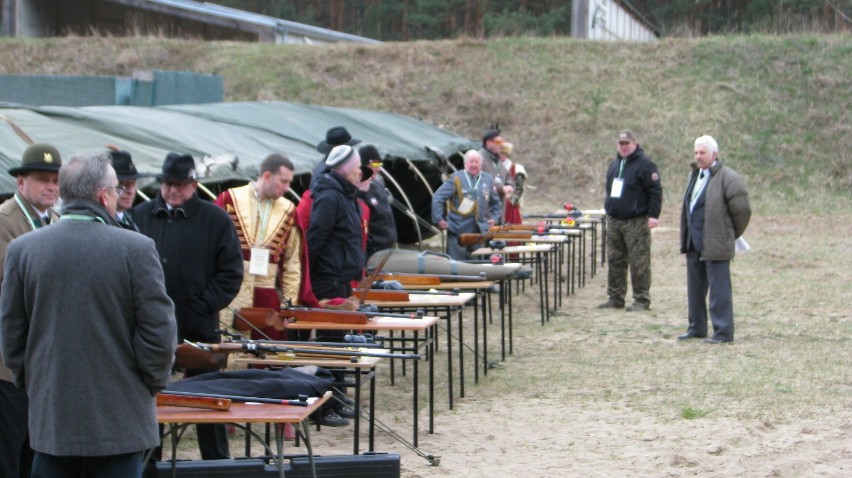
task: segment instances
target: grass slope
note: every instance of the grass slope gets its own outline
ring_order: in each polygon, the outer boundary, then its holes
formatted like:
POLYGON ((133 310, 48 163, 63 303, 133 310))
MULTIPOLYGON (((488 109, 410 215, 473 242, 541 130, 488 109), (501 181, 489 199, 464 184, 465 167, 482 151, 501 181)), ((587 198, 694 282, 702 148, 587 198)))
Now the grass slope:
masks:
POLYGON ((748 179, 757 212, 772 213, 795 209, 815 212, 841 204, 848 211, 852 173, 849 167, 852 131, 852 37, 847 36, 751 36, 669 39, 655 43, 591 42, 560 38, 518 38, 483 41, 470 40, 314 47, 133 38, 0 39, 0 73, 103 75, 130 75, 136 69, 192 70, 223 75, 227 101, 279 100, 391 111, 418 117, 475 139, 487 125, 497 122, 515 145, 516 159, 526 165, 536 189, 529 192, 528 205, 537 209, 568 200, 584 207, 598 207, 604 194, 602 188, 604 165, 614 153, 613 136, 618 129, 631 127, 661 170, 668 203, 677 208, 694 139, 701 134, 714 134, 727 161, 748 179))

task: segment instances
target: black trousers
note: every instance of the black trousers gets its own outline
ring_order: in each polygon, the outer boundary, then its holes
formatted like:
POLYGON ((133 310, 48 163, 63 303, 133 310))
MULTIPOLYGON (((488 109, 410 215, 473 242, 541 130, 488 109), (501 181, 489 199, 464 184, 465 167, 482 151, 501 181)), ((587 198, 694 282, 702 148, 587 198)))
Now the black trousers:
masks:
POLYGON ((28 430, 28 399, 25 391, 8 381, 0 380, 0 477, 20 478, 29 477, 33 458, 33 453, 29 445, 28 430))

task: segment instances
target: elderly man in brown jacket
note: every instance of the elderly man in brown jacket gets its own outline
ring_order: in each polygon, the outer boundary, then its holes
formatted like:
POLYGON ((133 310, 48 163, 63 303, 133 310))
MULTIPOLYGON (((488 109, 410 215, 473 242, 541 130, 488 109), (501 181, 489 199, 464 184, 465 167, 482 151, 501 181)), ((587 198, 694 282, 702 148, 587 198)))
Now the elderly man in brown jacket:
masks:
MULTIPOLYGON (((22 164, 8 171, 17 181, 17 192, 0 206, 0 282, 2 282, 4 261, 8 244, 17 237, 44 226, 59 218, 53 207, 59 197, 58 173, 61 163, 60 153, 55 147, 45 144, 34 144, 26 149, 22 157, 22 164)), ((0 477, 29 477, 32 452, 28 444, 27 397, 24 390, 13 385, 11 372, 4 364, 0 356, 0 477)))
POLYGON ((734 256, 736 239, 742 235, 748 225, 751 215, 748 193, 744 182, 736 171, 724 165, 722 159, 718 157, 718 143, 710 136, 703 136, 695 139, 692 169, 684 197, 680 228, 681 250, 687 256, 687 275, 689 326, 687 332, 677 338, 681 340, 707 337, 707 299, 709 290, 709 312, 714 331, 713 336, 704 340, 708 343, 717 344, 732 342, 734 337, 732 290, 730 276, 730 263, 734 256))

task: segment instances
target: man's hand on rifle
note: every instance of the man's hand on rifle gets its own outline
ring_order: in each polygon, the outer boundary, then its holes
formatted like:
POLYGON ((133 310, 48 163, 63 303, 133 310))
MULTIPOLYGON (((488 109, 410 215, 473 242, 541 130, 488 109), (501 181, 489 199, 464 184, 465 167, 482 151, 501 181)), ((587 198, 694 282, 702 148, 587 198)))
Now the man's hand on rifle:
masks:
POLYGON ((437 223, 437 227, 441 230, 447 230, 448 228, 448 222, 445 220, 441 220, 437 223))

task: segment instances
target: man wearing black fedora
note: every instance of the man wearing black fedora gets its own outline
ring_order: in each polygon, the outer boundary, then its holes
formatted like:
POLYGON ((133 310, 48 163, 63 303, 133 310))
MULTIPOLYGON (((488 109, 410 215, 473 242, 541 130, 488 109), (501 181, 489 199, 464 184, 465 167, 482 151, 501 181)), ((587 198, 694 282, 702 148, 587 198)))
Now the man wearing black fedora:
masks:
POLYGON ((116 219, 119 225, 123 228, 139 232, 139 230, 128 211, 133 205, 136 195, 137 189, 136 185, 139 175, 129 152, 124 150, 116 150, 110 152, 113 168, 115 169, 120 189, 116 209, 116 219))
POLYGON ((327 130, 325 139, 319 142, 316 147, 317 151, 323 154, 323 157, 313 169, 309 187, 312 190, 317 179, 323 174, 330 170, 325 163, 329 153, 334 147, 342 145, 354 146, 360 143, 361 141, 352 137, 348 130, 343 126, 336 126, 327 130))
MULTIPOLYGON (((7 246, 15 238, 46 225, 59 218, 53 208, 59 197, 58 176, 61 160, 59 152, 54 146, 46 144, 33 144, 24 151, 21 165, 9 170, 9 174, 17 178, 17 190, 13 197, 0 205, 0 281, 2 281, 7 246)), ((5 366, 0 357, 0 476, 7 477, 29 476, 32 459, 32 451, 29 446, 27 414, 28 402, 26 392, 12 383, 11 371, 5 366)))
MULTIPOLYGON (((240 289, 243 278, 243 259, 234 224, 226 212, 212 203, 199 198, 196 192, 198 187, 194 158, 190 155, 170 152, 166 157, 160 174, 156 176, 161 182, 160 190, 156 197, 133 208, 131 214, 141 233, 154 240, 165 277, 166 292, 173 301, 178 328, 178 344, 185 340, 218 343, 221 339, 219 328, 219 312, 230 304, 240 289)), ((229 459, 229 449, 226 428, 222 425, 197 425, 199 448, 203 459, 229 459)), ((203 369, 186 370, 186 376, 192 376, 211 371, 203 369)))

